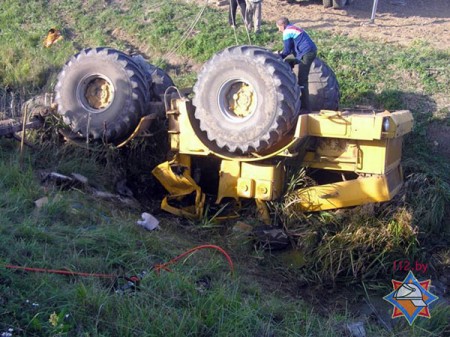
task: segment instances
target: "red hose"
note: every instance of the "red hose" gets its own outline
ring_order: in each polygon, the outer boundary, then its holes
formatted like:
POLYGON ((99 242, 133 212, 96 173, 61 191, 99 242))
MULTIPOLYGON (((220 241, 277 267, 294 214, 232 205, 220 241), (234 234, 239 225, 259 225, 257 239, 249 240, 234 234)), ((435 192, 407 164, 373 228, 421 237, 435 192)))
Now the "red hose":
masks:
POLYGON ((111 274, 86 273, 82 272, 76 272, 65 270, 59 270, 47 269, 39 268, 25 267, 13 265, 5 265, 6 268, 13 269, 28 271, 33 272, 50 273, 55 274, 59 274, 71 276, 95 277, 102 278, 116 278, 116 276, 111 274))
POLYGON ((235 272, 234 271, 234 266, 232 261, 230 257, 226 251, 220 247, 215 245, 208 244, 206 245, 201 245, 193 248, 181 254, 169 261, 163 264, 158 264, 154 266, 154 270, 158 273, 159 273, 161 269, 168 271, 170 271, 171 270, 167 267, 170 265, 175 263, 179 260, 188 255, 202 249, 215 249, 217 250, 224 255, 230 267, 231 273, 235 272))
MULTIPOLYGON (((232 261, 230 257, 226 251, 219 246, 207 244, 195 247, 181 254, 167 262, 162 264, 158 264, 153 266, 153 270, 158 273, 162 270, 170 271, 168 266, 175 263, 179 260, 188 255, 202 249, 213 249, 217 250, 224 255, 230 267, 231 273, 235 272, 234 271, 234 266, 232 261)), ((58 274, 72 276, 92 277, 103 278, 108 278, 113 279, 118 277, 116 275, 108 274, 90 273, 80 272, 76 272, 65 270, 58 270, 39 268, 25 267, 14 265, 5 265, 6 268, 27 271, 32 272, 36 272, 58 274)))

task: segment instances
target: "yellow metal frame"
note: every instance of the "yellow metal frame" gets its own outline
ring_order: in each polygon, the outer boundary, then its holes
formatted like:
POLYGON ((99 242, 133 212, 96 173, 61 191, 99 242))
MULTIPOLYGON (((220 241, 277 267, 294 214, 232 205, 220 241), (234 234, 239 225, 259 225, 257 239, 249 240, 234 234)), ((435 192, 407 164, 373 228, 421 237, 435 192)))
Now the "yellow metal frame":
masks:
POLYGON ((156 114, 153 114, 142 117, 139 122, 138 125, 128 138, 116 146, 117 148, 121 148, 127 144, 133 139, 138 136, 149 128, 153 122, 158 116, 156 114))
POLYGON ((161 208, 166 211, 173 214, 190 218, 200 218, 203 214, 205 199, 205 195, 191 176, 190 171, 190 156, 177 156, 173 161, 169 161, 159 164, 151 173, 156 177, 169 193, 170 195, 164 198, 161 204, 161 208), (195 192, 195 201, 194 205, 190 205, 183 207, 177 207, 169 203, 173 201, 180 201, 185 197, 195 192))
POLYGON ((270 217, 265 201, 276 200, 282 196, 285 184, 285 173, 284 158, 299 159, 302 166, 306 167, 356 173, 360 178, 300 189, 295 192, 299 199, 298 208, 302 211, 318 211, 390 200, 402 186, 403 180, 400 163, 403 135, 411 131, 413 124, 412 114, 408 111, 372 113, 361 113, 350 111, 332 111, 324 110, 317 113, 299 116, 295 129, 271 152, 239 157, 224 153, 207 140, 198 127, 198 123, 194 117, 194 108, 188 99, 172 100, 170 110, 166 112, 169 122, 169 130, 171 149, 177 154, 172 162, 163 163, 152 172, 169 192, 170 196, 163 200, 162 208, 172 213, 193 218, 202 216, 205 196, 190 175, 191 156, 212 156, 220 159, 219 184, 216 203, 220 203, 225 197, 237 200, 241 198, 255 199, 258 211, 264 222, 270 223, 270 217), (169 205, 169 201, 182 198, 195 192, 195 204, 186 208, 179 208, 169 205), (301 149, 306 139, 311 139, 306 149, 301 149), (174 173, 172 167, 178 167, 179 173, 174 173))
POLYGON ((307 151, 302 161, 302 166, 323 169, 345 171, 351 171, 357 173, 384 174, 400 164, 402 149, 402 138, 375 140, 370 141, 366 140, 350 140, 334 138, 319 138, 317 141, 317 147, 311 151, 307 151))
POLYGON ((368 141, 400 137, 412 130, 413 122, 413 118, 411 112, 407 110, 397 111, 392 113, 388 111, 377 113, 360 113, 348 110, 344 111, 335 111, 323 110, 318 113, 308 114, 306 118, 299 120, 299 122, 308 124, 302 128, 304 135, 322 137, 359 140, 368 140, 368 141))
POLYGON ((384 175, 376 175, 345 181, 299 189, 296 194, 299 200, 297 204, 300 211, 311 212, 348 207, 370 203, 387 201, 397 194, 403 183, 403 177, 401 167, 399 166, 384 175))

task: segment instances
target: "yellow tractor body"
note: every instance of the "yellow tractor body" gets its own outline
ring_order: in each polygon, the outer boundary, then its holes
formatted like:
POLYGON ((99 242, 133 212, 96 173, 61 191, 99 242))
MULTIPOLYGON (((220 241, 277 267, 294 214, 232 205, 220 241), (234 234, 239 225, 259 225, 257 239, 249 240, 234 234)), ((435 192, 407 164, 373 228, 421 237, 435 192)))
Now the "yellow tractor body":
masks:
POLYGON ((333 70, 317 57, 311 65, 308 77, 309 99, 314 113, 301 115, 303 88, 298 83, 298 67, 281 59, 279 55, 268 49, 258 46, 243 45, 229 47, 217 53, 204 64, 190 93, 179 91, 165 72, 138 55, 130 55, 108 47, 87 48, 74 55, 61 71, 55 89, 55 101, 57 112, 71 129, 69 139, 81 138, 83 142, 100 141, 122 147, 138 136, 152 137, 149 126, 164 115, 172 154, 170 160, 157 166, 152 172, 170 194, 162 202, 162 208, 172 213, 192 218, 203 217, 206 195, 215 195, 217 205, 227 199, 234 200, 238 206, 242 199, 254 199, 259 212, 265 221, 269 222, 266 202, 280 199, 285 195, 287 170, 306 168, 315 185, 297 189, 297 206, 300 211, 318 211, 389 200, 399 191, 403 181, 400 163, 402 152, 402 137, 412 129, 413 119, 410 111, 379 112, 356 110, 339 111, 339 85, 333 70), (192 102, 188 97, 192 93, 192 102))
POLYGON ((192 177, 192 158, 214 158, 220 162, 218 171, 207 174, 218 175, 217 204, 225 198, 231 198, 238 201, 242 198, 255 199, 260 210, 264 213, 264 201, 278 200, 285 191, 286 161, 293 161, 303 167, 322 170, 341 177, 337 180, 297 190, 299 211, 318 211, 346 207, 390 200, 399 190, 403 182, 401 165, 402 143, 403 135, 411 131, 413 124, 412 114, 407 110, 393 112, 331 111, 327 110, 299 116, 296 126, 275 147, 266 152, 241 155, 227 153, 215 147, 200 130, 194 116, 194 108, 189 99, 181 98, 171 100, 171 108, 166 112, 169 123, 169 136, 171 149, 176 155, 172 161, 163 163, 152 172, 168 191, 170 196, 163 201, 162 208, 174 214, 192 217, 200 217, 203 213, 205 197, 200 187, 192 177), (179 208, 170 205, 168 201, 195 193, 195 205, 179 208), (344 177, 351 174, 351 180, 344 177))

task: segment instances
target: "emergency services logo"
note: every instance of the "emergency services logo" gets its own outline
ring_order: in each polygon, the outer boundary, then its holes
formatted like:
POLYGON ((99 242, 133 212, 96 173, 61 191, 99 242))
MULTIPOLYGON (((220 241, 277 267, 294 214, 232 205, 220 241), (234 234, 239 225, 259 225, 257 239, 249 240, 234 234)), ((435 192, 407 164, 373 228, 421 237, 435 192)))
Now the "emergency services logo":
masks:
POLYGON ((393 319, 399 317, 404 316, 410 325, 411 325, 418 316, 429 318, 431 318, 429 307, 430 304, 439 298, 429 291, 431 280, 429 279, 425 281, 418 281, 415 277, 411 270, 403 281, 392 280, 393 288, 394 290, 389 294, 383 298, 394 306, 394 310, 392 316, 393 319))

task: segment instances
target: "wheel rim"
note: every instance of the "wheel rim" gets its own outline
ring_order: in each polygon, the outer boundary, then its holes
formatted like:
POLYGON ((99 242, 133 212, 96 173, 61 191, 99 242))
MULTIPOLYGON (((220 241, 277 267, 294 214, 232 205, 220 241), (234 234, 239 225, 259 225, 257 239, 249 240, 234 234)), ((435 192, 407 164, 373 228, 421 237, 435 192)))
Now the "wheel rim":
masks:
POLYGON ((220 111, 227 119, 233 122, 241 122, 250 118, 255 113, 257 102, 257 96, 253 86, 246 82, 239 79, 234 79, 223 84, 219 90, 219 95, 218 95, 220 111))
POLYGON ((77 89, 77 96, 82 105, 88 110, 94 113, 98 113, 103 111, 110 106, 114 99, 114 86, 112 85, 110 80, 105 77, 98 75, 89 75, 82 80, 79 85, 77 89))

